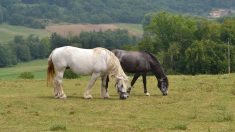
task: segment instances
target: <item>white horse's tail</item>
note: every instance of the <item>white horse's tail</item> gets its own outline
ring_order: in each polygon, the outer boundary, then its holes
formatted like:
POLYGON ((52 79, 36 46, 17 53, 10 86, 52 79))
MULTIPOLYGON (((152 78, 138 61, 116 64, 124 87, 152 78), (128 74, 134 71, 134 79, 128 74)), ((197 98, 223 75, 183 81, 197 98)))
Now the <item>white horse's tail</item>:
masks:
POLYGON ((54 65, 52 59, 52 55, 51 53, 48 59, 48 63, 47 74, 47 86, 50 84, 48 83, 52 84, 52 78, 54 77, 55 73, 54 65))

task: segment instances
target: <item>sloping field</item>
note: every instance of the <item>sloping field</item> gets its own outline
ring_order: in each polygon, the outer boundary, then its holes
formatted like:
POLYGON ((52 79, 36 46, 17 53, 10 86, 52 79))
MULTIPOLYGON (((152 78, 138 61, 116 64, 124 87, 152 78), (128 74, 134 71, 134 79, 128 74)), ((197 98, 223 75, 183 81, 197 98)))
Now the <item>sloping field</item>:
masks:
POLYGON ((142 36, 143 33, 142 26, 141 24, 130 24, 121 23, 117 24, 74 24, 54 25, 48 26, 44 29, 37 29, 29 28, 21 26, 15 26, 4 24, 0 24, 0 43, 6 43, 9 41, 13 40, 16 35, 21 35, 25 37, 26 37, 31 34, 33 34, 38 36, 41 38, 50 36, 50 34, 55 32, 63 36, 73 35, 77 35, 77 36, 83 31, 87 32, 94 31, 104 31, 108 30, 125 29, 130 33, 130 35, 138 36, 142 36))
POLYGON ((113 30, 111 31, 118 29, 124 29, 128 30, 131 35, 139 36, 143 35, 141 34, 143 33, 141 24, 71 24, 67 25, 54 25, 48 26, 46 27, 46 31, 51 32, 51 33, 55 32, 63 36, 73 35, 77 35, 78 36, 83 30, 83 32, 100 31, 113 30))
POLYGON ((43 29, 37 29, 29 28, 21 26, 15 26, 4 24, 0 24, 0 43, 5 43, 9 41, 14 39, 14 36, 18 35, 22 35, 22 36, 26 37, 31 34, 33 34, 39 36, 41 38, 45 37, 50 35, 51 34, 43 29))

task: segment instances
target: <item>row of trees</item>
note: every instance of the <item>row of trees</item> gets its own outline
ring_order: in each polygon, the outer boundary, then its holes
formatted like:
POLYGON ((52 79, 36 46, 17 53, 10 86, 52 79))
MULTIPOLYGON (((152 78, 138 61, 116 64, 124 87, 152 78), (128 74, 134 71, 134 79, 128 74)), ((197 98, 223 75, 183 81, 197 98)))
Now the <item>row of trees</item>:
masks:
POLYGON ((90 32, 81 32, 79 36, 69 36, 66 38, 64 38, 55 33, 51 35, 51 43, 52 49, 63 46, 70 45, 76 46, 78 47, 87 48, 104 47, 108 49, 121 48, 126 45, 131 45, 129 46, 136 44, 141 39, 134 36, 130 36, 127 30, 123 30, 117 29, 119 30, 111 31, 111 30, 95 32, 96 31, 90 32))
POLYGON ((31 35, 30 35, 26 38, 21 37, 23 36, 15 36, 14 40, 10 42, 7 44, 0 44, 0 67, 4 67, 14 65, 22 61, 24 62, 29 61, 35 59, 41 59, 47 57, 49 52, 50 52, 50 46, 49 39, 45 38, 40 40, 37 36, 31 35))
POLYGON ((234 46, 235 42, 235 19, 224 19, 221 23, 214 21, 197 18, 195 18, 163 12, 161 13, 157 13, 149 14, 145 16, 144 25, 144 37, 142 41, 139 45, 139 49, 148 51, 152 52, 156 54, 163 64, 165 69, 169 72, 178 73, 191 73, 189 74, 206 73, 212 74, 219 73, 223 73, 227 72, 228 62, 228 40, 231 45, 230 46, 231 53, 230 55, 231 59, 232 71, 235 71, 235 50, 234 46))
POLYGON ((128 32, 125 30, 120 30, 112 31, 108 30, 108 31, 101 32, 103 31, 97 32, 83 32, 78 36, 70 36, 66 38, 63 37, 55 33, 52 34, 50 38, 46 38, 40 39, 36 36, 34 35, 30 35, 26 38, 25 38, 21 36, 15 36, 14 40, 10 42, 7 44, 0 44, 0 67, 4 67, 14 65, 18 63, 19 62, 26 62, 31 60, 38 59, 47 58, 50 52, 55 48, 70 45, 78 47, 86 48, 103 47, 111 49, 112 48, 120 48, 125 45, 128 44, 133 44, 137 43, 137 39, 135 37, 129 36, 128 32))
POLYGON ((225 1, 217 0, 190 0, 192 1, 184 0, 121 0, 0 0, 0 23, 4 22, 15 25, 20 25, 37 28, 44 28, 46 24, 51 21, 56 22, 85 23, 111 23, 115 22, 130 23, 141 23, 143 17, 145 13, 151 12, 160 11, 164 10, 174 12, 186 13, 194 15, 207 16, 210 10, 214 8, 219 8, 234 9, 235 5, 235 1, 229 0, 225 1))
POLYGON ((129 36, 127 30, 122 30, 99 32, 83 32, 78 36, 69 36, 66 38, 62 37, 55 33, 49 38, 40 39, 33 35, 28 36, 26 39, 21 36, 16 36, 13 41, 8 44, 0 45, 0 67, 3 67, 16 64, 20 61, 27 61, 35 59, 48 57, 48 54, 55 48, 67 45, 71 45, 84 48, 93 48, 98 46, 110 49, 117 48, 121 48, 135 50, 146 50, 155 54, 162 63, 165 70, 169 73, 200 74, 209 74, 226 73, 228 65, 228 42, 230 43, 229 50, 230 48, 231 67, 231 71, 235 71, 235 18, 224 18, 219 21, 215 21, 174 14, 163 12, 159 13, 146 14, 143 22, 144 28, 144 34, 142 39, 140 40, 134 37, 129 36))

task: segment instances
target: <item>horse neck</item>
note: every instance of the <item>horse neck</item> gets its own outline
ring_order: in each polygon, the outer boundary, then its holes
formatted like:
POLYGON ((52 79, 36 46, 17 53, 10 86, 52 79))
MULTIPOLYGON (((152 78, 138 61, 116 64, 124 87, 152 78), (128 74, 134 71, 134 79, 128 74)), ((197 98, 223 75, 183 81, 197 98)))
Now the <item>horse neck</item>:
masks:
POLYGON ((157 79, 161 79, 166 78, 166 76, 162 70, 163 69, 159 70, 158 68, 152 68, 152 71, 155 76, 157 79))
POLYGON ((166 78, 166 76, 163 69, 162 68, 162 67, 159 62, 154 56, 150 55, 151 56, 150 63, 150 64, 152 71, 156 77, 157 79, 161 79, 166 78))

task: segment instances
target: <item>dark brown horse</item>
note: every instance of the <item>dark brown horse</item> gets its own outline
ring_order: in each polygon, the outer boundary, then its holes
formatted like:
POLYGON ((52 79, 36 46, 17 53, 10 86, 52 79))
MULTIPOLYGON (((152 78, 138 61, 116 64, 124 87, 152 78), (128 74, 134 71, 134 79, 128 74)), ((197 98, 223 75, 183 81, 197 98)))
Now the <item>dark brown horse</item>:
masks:
MULTIPOLYGON (((158 87, 161 91, 164 96, 168 94, 168 79, 164 72, 162 67, 159 62, 154 55, 146 51, 140 52, 142 51, 128 51, 115 49, 111 51, 116 55, 119 60, 124 71, 130 73, 134 73, 134 76, 131 82, 131 86, 128 90, 127 92, 130 93, 131 89, 135 83, 138 78, 138 77, 142 75, 144 88, 144 93, 149 96, 150 95, 147 90, 146 85, 146 76, 147 72, 151 72, 154 74, 158 81, 158 87)), ((109 79, 107 79, 106 84, 106 88, 108 87, 108 83, 109 79)))

